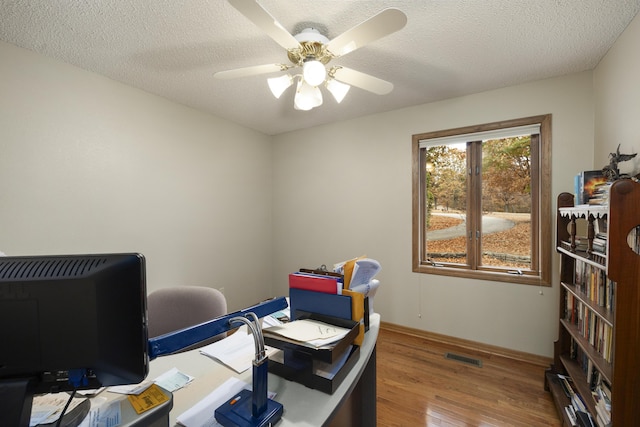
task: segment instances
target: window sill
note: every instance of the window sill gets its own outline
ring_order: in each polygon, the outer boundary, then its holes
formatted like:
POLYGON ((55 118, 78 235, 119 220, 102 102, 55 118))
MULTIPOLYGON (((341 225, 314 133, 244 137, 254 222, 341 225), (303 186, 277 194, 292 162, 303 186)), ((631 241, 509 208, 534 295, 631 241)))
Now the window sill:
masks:
POLYGON ((492 270, 471 270, 464 268, 459 268, 447 266, 433 266, 429 264, 414 266, 413 272, 417 273, 449 276, 473 279, 478 280, 484 280, 526 285, 543 286, 550 287, 551 283, 550 278, 546 280, 542 277, 532 272, 527 272, 523 271, 522 274, 517 274, 492 270))

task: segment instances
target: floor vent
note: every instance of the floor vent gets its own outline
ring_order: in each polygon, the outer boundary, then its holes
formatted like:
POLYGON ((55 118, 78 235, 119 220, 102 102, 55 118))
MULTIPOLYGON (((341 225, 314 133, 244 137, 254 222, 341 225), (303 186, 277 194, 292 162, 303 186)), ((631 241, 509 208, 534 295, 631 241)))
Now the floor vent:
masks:
POLYGON ((458 361, 478 367, 482 367, 482 361, 478 359, 473 358, 452 353, 445 353, 445 357, 446 359, 458 361))

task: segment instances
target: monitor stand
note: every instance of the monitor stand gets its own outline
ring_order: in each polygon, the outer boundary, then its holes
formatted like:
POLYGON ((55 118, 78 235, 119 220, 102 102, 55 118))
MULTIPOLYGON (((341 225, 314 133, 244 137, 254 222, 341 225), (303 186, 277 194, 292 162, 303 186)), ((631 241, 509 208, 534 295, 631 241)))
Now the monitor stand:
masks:
POLYGON ((35 381, 31 378, 19 378, 15 379, 4 379, 0 380, 0 425, 8 426, 29 427, 33 398, 35 381))
MULTIPOLYGON (((23 379, 4 379, 0 380, 0 426, 29 427, 32 409, 36 381, 32 378, 27 378, 23 379)), ((84 420, 90 409, 92 403, 86 398, 83 402, 72 410, 65 413, 60 423, 60 427, 76 427, 84 420)))

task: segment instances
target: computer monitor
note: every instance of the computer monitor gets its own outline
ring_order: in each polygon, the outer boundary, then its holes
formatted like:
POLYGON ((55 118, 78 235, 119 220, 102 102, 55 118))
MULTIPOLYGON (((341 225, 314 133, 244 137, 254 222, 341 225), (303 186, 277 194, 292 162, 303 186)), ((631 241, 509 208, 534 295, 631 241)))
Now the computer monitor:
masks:
POLYGON ((33 394, 137 383, 145 378, 149 369, 146 298, 145 259, 142 254, 73 255, 0 257, 0 420, 11 417, 6 425, 23 425, 28 424, 33 394), (19 409, 20 422, 16 421, 15 414, 19 409), (76 377, 80 376, 71 384, 69 376, 76 377), (14 407, 20 402, 21 408, 14 407))

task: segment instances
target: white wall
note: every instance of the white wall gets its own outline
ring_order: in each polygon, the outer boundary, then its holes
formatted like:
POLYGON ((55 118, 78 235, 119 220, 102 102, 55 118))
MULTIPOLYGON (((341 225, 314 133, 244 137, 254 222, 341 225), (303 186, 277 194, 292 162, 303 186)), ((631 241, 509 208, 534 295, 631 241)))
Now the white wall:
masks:
MULTIPOLYGON (((593 117, 592 72, 577 74, 415 107, 276 136, 274 146, 274 285, 277 292, 286 293, 286 274, 300 267, 314 267, 323 263, 327 265, 364 254, 380 261, 383 267, 380 277, 382 284, 374 306, 384 321, 447 335, 546 356, 552 356, 552 346, 557 334, 557 287, 540 289, 536 287, 411 273, 411 207, 411 138, 412 134, 543 114, 552 113, 552 191, 554 208, 556 195, 562 191, 572 191, 573 176, 593 163, 593 117)), ((557 257, 554 257, 553 275, 557 277, 557 257)))
MULTIPOLYGON (((635 17, 627 28, 597 67, 594 73, 595 102, 596 107, 595 122, 595 167, 600 168, 608 163, 608 153, 615 152, 619 143, 621 153, 631 154, 640 152, 640 85, 638 81, 640 74, 640 19, 640 15, 635 17)), ((640 154, 631 161, 620 163, 620 170, 624 173, 640 173, 640 154)))
MULTIPOLYGON (((271 149, 270 138, 73 67, 0 42, 0 249, 10 254, 69 253, 115 251, 140 251, 148 257, 149 289, 184 283, 224 287, 232 309, 241 307, 273 294, 286 294, 287 274, 295 269, 332 263, 365 254, 382 261, 382 286, 374 305, 385 321, 550 357, 557 332, 557 286, 546 288, 411 273, 411 134, 548 113, 553 114, 552 194, 572 190, 573 175, 581 170, 602 166, 620 141, 623 152, 637 152, 639 139, 640 61, 636 51, 640 40, 640 20, 637 16, 594 73, 587 72, 400 110, 277 136, 271 149)), ((557 256, 552 271, 557 278, 557 256)))
POLYGON ((270 296, 271 258, 271 138, 258 133, 23 49, 0 42, 0 249, 9 255, 137 251, 147 256, 148 290, 167 286, 191 284, 225 288, 230 308, 238 309, 270 296))

